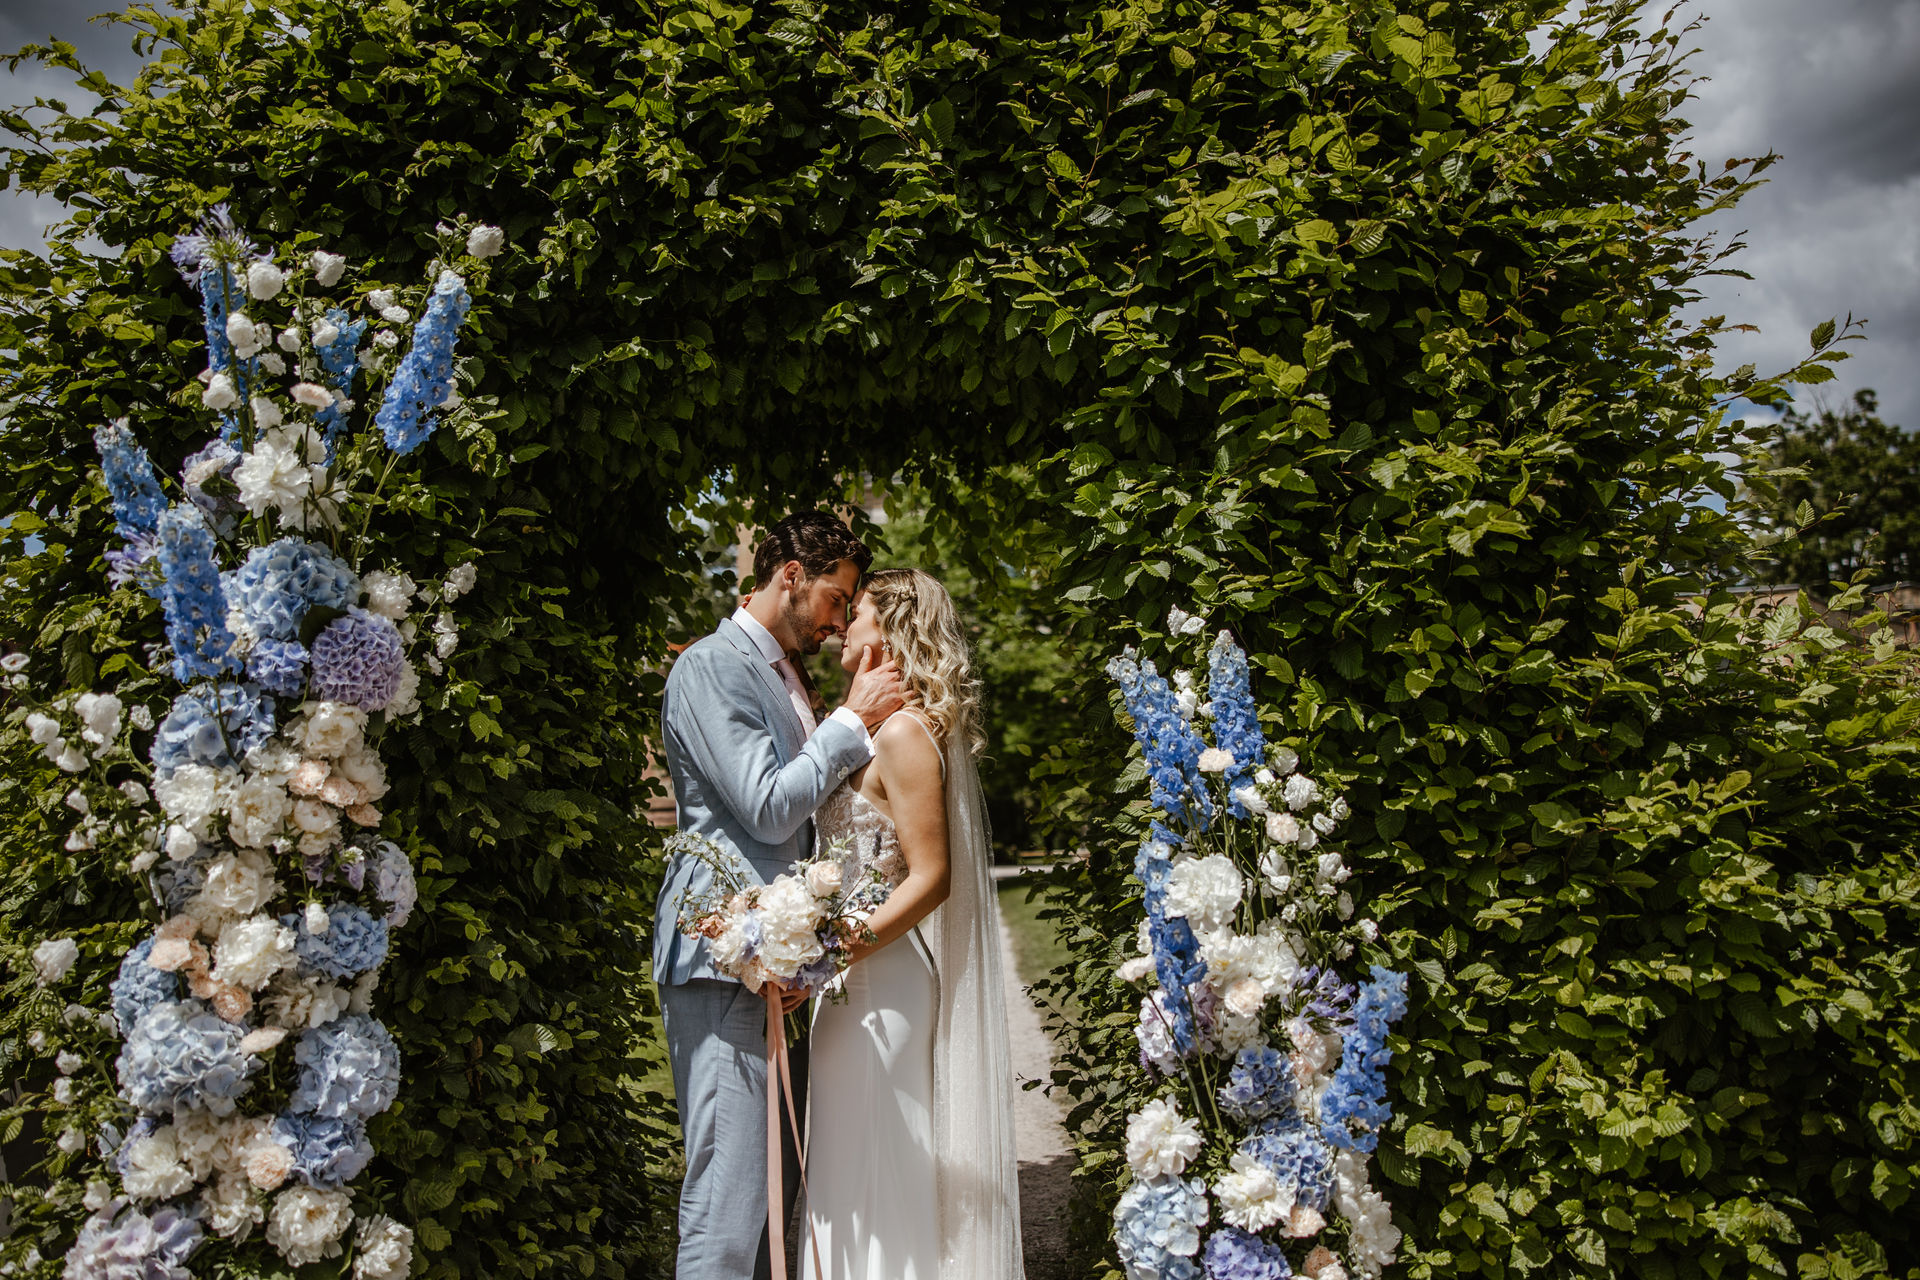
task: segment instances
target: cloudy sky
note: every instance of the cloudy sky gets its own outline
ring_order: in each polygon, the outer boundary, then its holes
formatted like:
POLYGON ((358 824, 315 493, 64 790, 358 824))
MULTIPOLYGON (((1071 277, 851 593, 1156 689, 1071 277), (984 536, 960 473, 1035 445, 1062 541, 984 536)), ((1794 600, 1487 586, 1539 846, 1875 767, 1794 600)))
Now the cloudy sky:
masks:
MULTIPOLYGON (((1805 352, 1808 331, 1829 316, 1867 318, 1868 342, 1849 345, 1855 357, 1839 367, 1839 381, 1804 396, 1840 403, 1857 387, 1876 387, 1887 419, 1920 430, 1920 0, 1693 0, 1693 9, 1709 20, 1693 39, 1700 46, 1692 65, 1706 79, 1685 113, 1694 128, 1695 151, 1710 161, 1774 151, 1782 155, 1767 184, 1714 224, 1724 238, 1742 232, 1749 248, 1735 261, 1755 279, 1714 281, 1704 312, 1761 327, 1761 334, 1729 336, 1722 349, 1726 368, 1751 361, 1764 370, 1788 365, 1805 352)), ((125 29, 86 24, 87 13, 112 7, 114 0, 0 0, 0 49, 56 35, 80 47, 90 63, 124 80, 138 67, 125 29)), ((13 193, 0 193, 0 246, 32 246, 57 208, 13 193)), ((62 75, 21 67, 0 98, 17 104, 68 91, 62 75)))

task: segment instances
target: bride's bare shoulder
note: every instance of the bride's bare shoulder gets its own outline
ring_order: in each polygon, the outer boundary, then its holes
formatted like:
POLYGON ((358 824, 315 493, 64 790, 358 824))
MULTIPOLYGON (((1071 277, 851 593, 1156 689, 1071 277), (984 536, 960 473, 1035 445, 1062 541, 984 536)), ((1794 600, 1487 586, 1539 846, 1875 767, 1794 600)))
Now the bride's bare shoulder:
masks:
POLYGON ((884 722, 874 736, 875 753, 884 773, 889 776, 914 774, 930 770, 937 780, 942 767, 941 752, 924 720, 910 713, 903 712, 894 715, 884 722))

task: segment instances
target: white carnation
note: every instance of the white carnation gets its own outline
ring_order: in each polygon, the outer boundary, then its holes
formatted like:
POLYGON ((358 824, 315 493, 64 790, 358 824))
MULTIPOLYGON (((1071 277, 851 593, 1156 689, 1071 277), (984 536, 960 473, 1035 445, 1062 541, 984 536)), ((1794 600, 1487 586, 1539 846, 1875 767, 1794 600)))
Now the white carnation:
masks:
POLYGON ((32 959, 37 985, 47 987, 63 979, 73 967, 79 957, 79 949, 76 941, 69 937, 47 939, 40 943, 33 952, 32 959))
POLYGON ((259 366, 269 374, 275 377, 284 376, 287 370, 287 364, 282 356, 274 352, 268 352, 257 357, 259 366))
POLYGON ((477 582, 477 567, 472 561, 457 566, 449 572, 443 584, 443 597, 448 600, 453 600, 471 591, 477 582))
POLYGON ((285 421, 284 414, 278 404, 269 397, 256 395, 250 399, 249 406, 257 429, 263 431, 270 430, 281 425, 285 421))
POLYGON ((1240 1151, 1230 1160, 1230 1171, 1215 1184, 1214 1193, 1224 1221, 1245 1231, 1258 1232, 1281 1221, 1292 1207, 1292 1195, 1282 1188, 1272 1172, 1250 1155, 1240 1151))
POLYGON ((1311 778, 1295 773, 1287 778, 1283 788, 1283 797, 1289 808, 1297 812, 1311 805, 1319 797, 1319 787, 1311 778))
POLYGON ((364 577, 363 584, 367 594, 367 610, 398 622, 408 615, 411 598, 418 588, 412 577, 404 573, 391 573, 375 570, 364 577))
POLYGON ((284 287, 287 279, 286 273, 269 261, 260 259, 249 266, 246 277, 248 294, 256 300, 268 300, 278 295, 284 287))
POLYGON ((1200 1131, 1195 1121, 1181 1116, 1176 1102, 1169 1098, 1156 1098, 1130 1117, 1127 1124, 1126 1159, 1138 1177, 1151 1178, 1182 1173, 1189 1162, 1199 1154, 1203 1144, 1200 1131))
POLYGON ((295 1186, 281 1192, 274 1200, 267 1220, 266 1237, 292 1267, 301 1267, 342 1254, 341 1238, 351 1223, 351 1195, 346 1191, 331 1191, 305 1186, 295 1186))
POLYGON ((396 300, 394 292, 387 289, 377 289, 369 292, 366 298, 366 302, 369 308, 375 311, 381 311, 395 304, 396 300))
POLYGON ((282 973, 265 994, 264 1005, 267 1017, 275 1026, 297 1031, 325 1025, 348 1010, 350 994, 337 984, 316 978, 303 978, 291 973, 282 973))
POLYGON ((1266 816, 1265 829, 1269 839, 1278 845, 1290 847, 1299 841, 1301 834, 1301 827, 1298 821, 1290 812, 1273 812, 1266 816))
POLYGON ((357 1233, 352 1280, 405 1280, 411 1271, 414 1235, 411 1229, 383 1214, 362 1220, 357 1233))
POLYGON ((1218 929, 1233 921, 1245 885, 1241 873, 1226 855, 1218 853, 1180 863, 1171 870, 1167 887, 1167 914, 1187 917, 1195 928, 1218 929))
POLYGON ((81 736, 85 741, 96 746, 103 745, 115 739, 119 732, 123 704, 117 696, 109 693, 89 693, 82 694, 75 702, 74 709, 83 726, 81 736))
POLYGON ((1233 765, 1235 759, 1229 751, 1216 747, 1207 747, 1200 755, 1198 765, 1201 772, 1208 773, 1222 773, 1233 765))
POLYGON ((278 973, 294 963, 294 934, 267 915, 229 921, 221 927, 214 949, 213 980, 231 983, 249 991, 258 991, 278 973))
POLYGON ((202 402, 205 407, 219 412, 223 412, 232 408, 238 403, 238 393, 230 376, 225 373, 216 373, 211 376, 202 395, 202 402))
POLYGON ((330 288, 340 280, 346 265, 346 260, 343 256, 316 249, 309 257, 309 265, 313 272, 316 283, 323 287, 330 288))
POLYGON ((503 249, 505 241, 503 230, 499 227, 482 224, 474 227, 469 233, 466 246, 468 254, 477 258, 488 258, 496 255, 503 249))
POLYGON ((309 382, 299 382, 290 387, 290 393, 295 402, 309 409, 318 410, 325 409, 333 403, 332 393, 325 387, 309 382))
POLYGON ((1271 752, 1272 768, 1280 774, 1287 774, 1295 770, 1299 762, 1298 754, 1289 748, 1283 747, 1274 747, 1271 752))
POLYGON ((244 310, 234 310, 228 316, 225 327, 226 335, 234 347, 236 355, 244 359, 251 356, 261 344, 254 324, 244 310))

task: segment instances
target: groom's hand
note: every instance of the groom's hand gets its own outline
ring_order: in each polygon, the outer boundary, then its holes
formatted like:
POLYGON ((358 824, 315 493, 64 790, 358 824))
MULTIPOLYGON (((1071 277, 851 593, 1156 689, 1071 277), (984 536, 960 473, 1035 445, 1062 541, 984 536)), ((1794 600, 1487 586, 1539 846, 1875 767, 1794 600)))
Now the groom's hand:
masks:
POLYGON ((852 680, 844 706, 858 715, 870 732, 876 731, 887 718, 906 704, 906 691, 898 666, 889 657, 875 666, 871 646, 863 646, 859 666, 852 680))

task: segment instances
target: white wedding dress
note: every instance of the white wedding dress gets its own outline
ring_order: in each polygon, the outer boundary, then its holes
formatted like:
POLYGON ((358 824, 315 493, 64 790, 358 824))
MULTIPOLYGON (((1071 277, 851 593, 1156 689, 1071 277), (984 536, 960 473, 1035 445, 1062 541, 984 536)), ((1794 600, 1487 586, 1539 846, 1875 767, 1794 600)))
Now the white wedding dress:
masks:
MULTIPOLYGON (((810 1046, 806 1239, 799 1253, 800 1275, 813 1276, 817 1256, 825 1280, 1022 1280, 1012 1082, 988 841, 975 764, 965 749, 944 754, 951 880, 948 900, 905 936, 872 954, 844 974, 845 1002, 817 1001, 810 1046)), ((814 819, 821 847, 846 837, 848 884, 871 867, 896 888, 908 871, 893 821, 847 783, 822 804, 814 819)))

